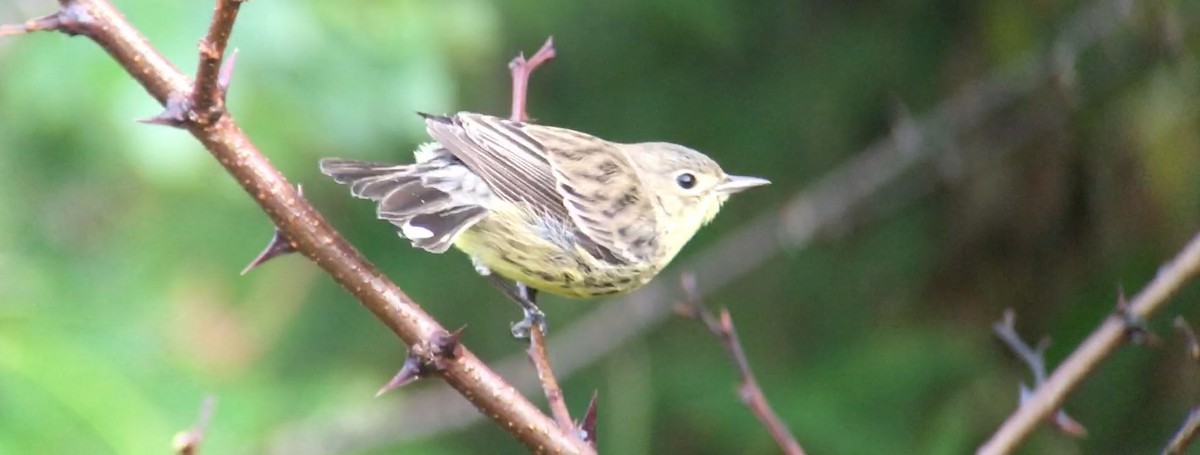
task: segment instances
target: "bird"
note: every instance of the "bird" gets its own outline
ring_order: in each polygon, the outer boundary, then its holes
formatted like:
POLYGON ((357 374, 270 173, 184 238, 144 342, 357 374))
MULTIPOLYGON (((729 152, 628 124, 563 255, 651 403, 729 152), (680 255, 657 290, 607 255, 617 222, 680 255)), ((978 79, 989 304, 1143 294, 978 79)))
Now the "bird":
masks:
POLYGON ((421 114, 432 141, 417 146, 412 164, 395 164, 326 157, 319 162, 320 172, 349 187, 352 196, 377 202, 376 216, 393 224, 414 247, 433 253, 445 253, 452 245, 469 256, 478 273, 488 277, 523 308, 525 318, 511 327, 515 337, 527 337, 532 324, 545 330, 545 316, 535 302, 539 291, 574 298, 587 298, 631 292, 655 278, 702 226, 711 221, 731 194, 770 183, 767 179, 726 174, 712 158, 684 146, 666 142, 616 143, 574 130, 462 111, 451 115, 421 114))

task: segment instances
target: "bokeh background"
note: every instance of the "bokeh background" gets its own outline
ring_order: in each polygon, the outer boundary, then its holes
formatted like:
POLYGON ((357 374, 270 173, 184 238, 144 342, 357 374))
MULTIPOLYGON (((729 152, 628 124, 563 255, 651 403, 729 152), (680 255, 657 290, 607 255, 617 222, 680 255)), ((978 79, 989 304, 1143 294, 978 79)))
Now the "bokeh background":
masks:
MULTIPOLYGON (((257 1, 246 4, 231 41, 241 52, 228 105, 249 136, 367 256, 447 326, 467 325, 466 344, 517 378, 529 373, 507 325, 519 314, 456 253, 437 256, 413 250, 363 202, 315 172, 317 159, 328 156, 404 161, 425 135, 414 111, 507 113, 509 98, 508 59, 553 35, 560 55, 532 78, 529 109, 537 120, 621 141, 670 140, 707 152, 732 172, 767 177, 774 185, 738 196, 659 279, 656 293, 636 295, 623 306, 544 298, 569 405, 577 415, 598 390, 603 453, 774 453, 774 444, 734 394, 737 377, 719 344, 699 325, 663 310, 679 299, 678 275, 699 268, 708 306, 730 308, 760 382, 779 413, 811 454, 967 453, 983 441, 1016 406, 1018 385, 1030 374, 993 335, 990 327, 1010 307, 1026 340, 1053 337, 1047 360, 1054 366, 1114 308, 1119 287, 1136 293, 1200 226, 1199 6, 1193 1, 796 1, 680 0, 585 2, 482 1, 257 1)), ((268 220, 196 141, 182 131, 133 123, 160 108, 95 45, 86 39, 46 33, 0 39, 0 453, 155 454, 169 452, 172 435, 191 426, 206 395, 219 399, 203 450, 213 454, 522 453, 521 447, 433 380, 372 398, 402 362, 404 346, 328 278, 301 257, 285 257, 240 277, 239 273, 272 233, 268 220)), ((1022 448, 1025 453, 1145 453, 1159 450, 1200 397, 1200 372, 1169 323, 1178 314, 1200 324, 1200 285, 1191 285, 1148 325, 1164 339, 1160 346, 1124 346, 1072 395, 1065 408, 1091 432, 1080 441, 1040 428, 1022 448)), ((162 53, 190 73, 212 9, 210 3, 121 0, 116 4, 162 53)), ((0 3, 0 22, 14 23, 55 10, 53 1, 11 0, 0 3)))

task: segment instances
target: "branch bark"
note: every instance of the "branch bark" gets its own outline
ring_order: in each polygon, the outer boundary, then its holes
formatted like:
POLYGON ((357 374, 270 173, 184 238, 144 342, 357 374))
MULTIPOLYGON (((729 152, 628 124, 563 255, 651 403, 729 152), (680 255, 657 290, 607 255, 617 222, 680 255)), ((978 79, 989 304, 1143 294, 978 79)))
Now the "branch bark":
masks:
MULTIPOLYGON (((179 100, 196 99, 178 124, 199 140, 265 212, 292 245, 326 272, 408 345, 431 346, 450 334, 361 255, 311 206, 253 144, 219 102, 220 57, 237 13, 239 0, 220 0, 208 35, 201 47, 200 83, 196 85, 165 58, 106 0, 60 0, 60 11, 53 16, 58 22, 42 30, 57 30, 72 35, 84 35, 101 46, 166 109, 178 108, 179 100), (196 104, 208 111, 198 112, 196 104)), ((464 347, 454 358, 441 359, 438 375, 481 411, 535 453, 595 453, 577 438, 562 432, 553 421, 464 347)), ((50 24, 43 18, 36 24, 50 24)), ((22 29, 35 29, 27 24, 22 29)))
POLYGON ((540 328, 535 325, 530 329, 530 345, 528 354, 542 385, 551 413, 561 429, 565 432, 576 433, 576 426, 571 418, 561 389, 551 367, 545 344, 544 334, 540 328))

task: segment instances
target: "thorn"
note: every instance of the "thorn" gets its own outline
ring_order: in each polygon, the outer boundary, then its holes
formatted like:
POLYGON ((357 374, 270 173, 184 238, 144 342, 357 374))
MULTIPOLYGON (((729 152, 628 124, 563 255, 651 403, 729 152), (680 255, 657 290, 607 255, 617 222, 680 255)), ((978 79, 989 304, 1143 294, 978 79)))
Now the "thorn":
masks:
POLYGON ((387 392, 406 385, 422 378, 426 374, 428 369, 424 361, 410 349, 410 351, 400 371, 386 384, 376 392, 375 397, 378 397, 387 392))
POLYGON ((1085 438, 1088 434, 1086 427, 1068 415, 1060 408, 1053 418, 1053 422, 1056 429, 1065 435, 1080 439, 1085 438))
POLYGON ((273 233, 272 237, 268 244, 240 273, 243 276, 253 269, 274 258, 296 252, 295 247, 286 239, 277 227, 273 233))
POLYGON ((220 89, 220 95, 223 101, 230 85, 238 54, 238 50, 236 47, 224 61, 218 73, 218 85, 220 89))
POLYGON ((1118 285, 1118 299, 1116 307, 1117 315, 1122 319, 1125 326, 1125 331, 1131 342, 1138 345, 1147 345, 1156 346, 1161 345, 1162 341, 1157 335, 1150 331, 1146 322, 1143 318, 1134 315, 1125 294, 1123 286, 1118 285))
MULTIPOLYGON (((1082 438, 1086 437, 1088 433, 1086 427, 1071 417, 1060 407, 1050 419, 1047 419, 1052 423, 1056 430, 1065 435, 1077 438, 1082 438)), ((1021 382, 1019 392, 1019 402, 1022 406, 1030 399, 1033 393, 1031 389, 1025 384, 1021 382)))
POLYGON ((510 70, 517 71, 523 65, 527 62, 523 51, 519 51, 517 56, 509 62, 508 66, 510 70))
MULTIPOLYGON (((287 240, 281 231, 275 226, 271 240, 268 244, 239 274, 244 275, 255 268, 274 258, 295 252, 296 248, 291 242, 287 240)), ((298 197, 303 197, 302 185, 297 184, 297 193, 298 197)))
POLYGON ((597 447, 596 430, 597 420, 597 405, 598 391, 594 391, 591 399, 589 402, 582 420, 578 425, 581 439, 595 450, 597 447))
POLYGON ((453 331, 441 334, 435 335, 433 342, 435 348, 435 352, 439 358, 453 359, 461 355, 461 349, 460 338, 466 327, 465 325, 453 331))
POLYGON ((168 97, 166 105, 163 111, 152 117, 137 120, 141 123, 173 127, 178 128, 182 128, 187 120, 186 112, 190 109, 187 97, 180 96, 173 94, 168 97))
POLYGON ((1193 361, 1200 362, 1200 340, 1198 340, 1195 332, 1191 326, 1183 316, 1177 316, 1174 321, 1174 327, 1184 335, 1188 351, 1193 361))

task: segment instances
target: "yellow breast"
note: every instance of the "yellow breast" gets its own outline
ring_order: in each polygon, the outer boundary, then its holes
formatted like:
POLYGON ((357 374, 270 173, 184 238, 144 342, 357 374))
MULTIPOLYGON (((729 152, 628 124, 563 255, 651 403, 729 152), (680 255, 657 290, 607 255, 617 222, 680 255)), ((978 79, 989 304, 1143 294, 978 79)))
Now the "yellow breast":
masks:
POLYGON ((616 294, 631 291, 643 285, 655 276, 662 266, 658 264, 613 264, 596 258, 574 242, 572 235, 549 224, 522 206, 507 204, 493 209, 488 216, 458 236, 454 245, 494 272, 509 279, 521 282, 540 291, 577 298, 616 294))

